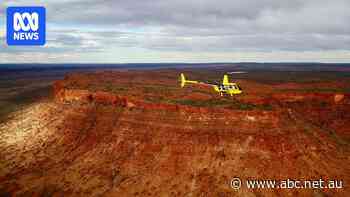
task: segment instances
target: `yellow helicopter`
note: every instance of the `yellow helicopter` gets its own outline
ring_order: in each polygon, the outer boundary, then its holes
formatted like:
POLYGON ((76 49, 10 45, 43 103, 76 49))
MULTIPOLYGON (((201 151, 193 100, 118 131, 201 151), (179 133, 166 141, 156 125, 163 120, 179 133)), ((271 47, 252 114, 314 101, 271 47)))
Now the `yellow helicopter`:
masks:
POLYGON ((223 94, 227 94, 231 96, 238 94, 240 94, 243 92, 240 86, 236 83, 229 82, 229 80, 228 75, 225 74, 223 78, 223 80, 221 84, 214 84, 197 81, 189 80, 186 79, 184 74, 182 73, 181 72, 180 77, 181 87, 184 87, 186 83, 197 84, 211 86, 217 92, 219 92, 220 96, 223 96, 223 94))

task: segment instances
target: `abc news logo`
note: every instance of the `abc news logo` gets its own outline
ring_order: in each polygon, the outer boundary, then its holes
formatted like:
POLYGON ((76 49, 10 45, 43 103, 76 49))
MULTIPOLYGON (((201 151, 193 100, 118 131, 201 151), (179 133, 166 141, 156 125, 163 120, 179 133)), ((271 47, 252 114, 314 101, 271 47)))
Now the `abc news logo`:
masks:
POLYGON ((36 32, 39 28, 39 17, 37 13, 34 13, 30 14, 26 12, 22 14, 18 13, 15 13, 14 16, 14 22, 13 27, 15 31, 14 34, 14 40, 27 40, 25 39, 34 40, 38 40, 39 38, 39 34, 40 33, 36 32), (25 24, 25 20, 29 21, 28 22, 27 25, 25 24), (30 31, 30 30, 34 32, 36 33, 27 32, 30 31), (25 32, 20 32, 21 30, 25 32))
POLYGON ((46 12, 44 7, 7 7, 7 41, 8 45, 44 45, 46 38, 46 23, 45 25, 46 12))

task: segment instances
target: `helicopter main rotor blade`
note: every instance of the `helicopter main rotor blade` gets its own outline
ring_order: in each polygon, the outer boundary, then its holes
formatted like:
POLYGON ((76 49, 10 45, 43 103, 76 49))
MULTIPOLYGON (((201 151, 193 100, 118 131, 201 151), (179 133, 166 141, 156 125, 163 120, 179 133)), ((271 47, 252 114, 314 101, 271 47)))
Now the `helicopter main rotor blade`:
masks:
POLYGON ((233 72, 228 72, 228 74, 242 74, 247 73, 249 72, 243 71, 235 71, 233 72))

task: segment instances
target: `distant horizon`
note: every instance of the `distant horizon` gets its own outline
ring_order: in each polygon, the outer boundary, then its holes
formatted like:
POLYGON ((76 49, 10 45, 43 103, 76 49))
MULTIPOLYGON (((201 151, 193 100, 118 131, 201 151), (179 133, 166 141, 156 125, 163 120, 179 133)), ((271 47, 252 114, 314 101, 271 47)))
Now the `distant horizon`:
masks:
POLYGON ((0 71, 8 72, 15 71, 24 71, 59 70, 82 70, 115 69, 182 69, 210 68, 221 68, 232 69, 232 71, 327 71, 346 72, 350 72, 350 63, 318 63, 312 62, 306 63, 300 62, 298 63, 294 62, 290 63, 276 62, 272 63, 244 62, 229 63, 224 63, 103 63, 105 64, 99 63, 58 63, 42 64, 44 63, 37 64, 33 63, 21 64, 0 64, 0 71))
POLYGON ((79 62, 75 62, 55 63, 12 63, 14 62, 8 63, 0 63, 0 65, 63 65, 67 64, 76 65, 117 65, 138 64, 186 64, 191 65, 196 64, 200 65, 201 64, 344 64, 350 64, 350 60, 349 62, 316 62, 318 61, 312 62, 300 62, 286 61, 282 61, 280 62, 192 62, 142 62, 120 63, 114 63, 104 62, 106 63, 96 62, 87 63, 79 62))

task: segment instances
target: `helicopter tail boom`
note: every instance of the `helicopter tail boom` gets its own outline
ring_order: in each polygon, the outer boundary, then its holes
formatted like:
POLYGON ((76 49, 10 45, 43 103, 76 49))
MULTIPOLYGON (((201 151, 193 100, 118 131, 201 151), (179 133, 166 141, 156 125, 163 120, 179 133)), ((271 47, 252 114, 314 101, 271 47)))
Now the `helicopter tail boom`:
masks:
POLYGON ((181 87, 184 87, 186 83, 188 83, 197 84, 201 82, 188 80, 184 77, 186 76, 182 73, 181 72, 180 79, 181 87))

